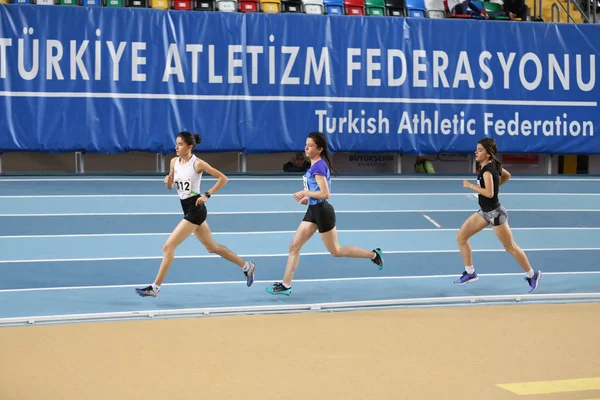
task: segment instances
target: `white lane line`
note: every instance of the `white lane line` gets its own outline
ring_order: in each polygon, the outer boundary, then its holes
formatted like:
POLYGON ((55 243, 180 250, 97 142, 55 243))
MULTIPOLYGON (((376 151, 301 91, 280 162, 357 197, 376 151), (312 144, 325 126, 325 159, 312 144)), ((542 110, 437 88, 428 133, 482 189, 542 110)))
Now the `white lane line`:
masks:
MULTIPOLYGON (((456 278, 460 274, 440 274, 438 275, 398 276, 370 277, 323 278, 317 279, 299 279, 293 281, 296 283, 344 282, 359 281, 410 280, 450 278, 456 278)), ((35 288, 5 289, 0 290, 0 293, 12 293, 42 291, 61 291, 76 290, 99 289, 107 289, 130 288, 147 286, 147 282, 138 284, 112 285, 80 286, 49 287, 35 288)), ((204 281, 200 282, 187 282, 165 283, 161 286, 171 286, 175 287, 184 286, 213 285, 245 285, 246 281, 204 281)), ((544 275, 600 275, 600 271, 570 271, 568 272, 544 272, 544 275)), ((497 277, 524 276, 524 273, 490 273, 486 274, 477 274, 483 277, 497 277)), ((272 283, 272 280, 257 280, 253 283, 267 284, 272 283)))
POLYGON ((426 214, 422 214, 426 220, 427 219, 430 222, 435 226, 438 228, 442 228, 440 224, 438 223, 433 219, 427 215, 426 214))

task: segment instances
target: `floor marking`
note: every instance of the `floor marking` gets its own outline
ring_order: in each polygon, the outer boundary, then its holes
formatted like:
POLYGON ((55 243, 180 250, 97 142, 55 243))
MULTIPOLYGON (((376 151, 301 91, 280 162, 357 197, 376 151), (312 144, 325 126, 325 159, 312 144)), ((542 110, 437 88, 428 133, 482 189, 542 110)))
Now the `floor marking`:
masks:
MULTIPOLYGON (((159 215, 173 215, 182 216, 181 211, 176 211, 170 212, 111 212, 55 213, 10 213, 0 214, 0 217, 57 217, 92 216, 136 216, 159 215)), ((476 212, 476 208, 468 208, 466 209, 442 209, 412 210, 408 209, 396 210, 336 210, 336 214, 345 213, 367 213, 371 214, 382 213, 422 213, 463 213, 465 212, 472 213, 476 212)), ((210 211, 210 215, 257 215, 280 214, 306 214, 306 209, 300 210, 287 210, 273 211, 269 210, 261 211, 210 211)), ((600 212, 600 208, 596 209, 509 209, 508 212, 551 212, 555 213, 568 212, 570 213, 575 212, 585 213, 590 212, 600 212)))
MULTIPOLYGON (((0 264, 25 263, 42 263, 65 262, 114 261, 152 260, 162 260, 162 255, 154 256, 138 256, 90 258, 32 259, 0 260, 0 264)), ((384 250, 384 254, 414 254, 459 253, 459 249, 450 249, 446 250, 384 250)), ((526 252, 541 252, 564 251, 599 251, 600 247, 594 248, 538 248, 522 249, 526 252)), ((243 258, 284 257, 288 258, 288 253, 280 253, 278 254, 240 254, 239 256, 243 258)), ((175 256, 175 259, 193 259, 220 258, 220 256, 215 254, 205 254, 203 255, 175 256)), ((502 248, 496 249, 473 249, 473 253, 484 252, 505 252, 506 250, 502 248)), ((301 253, 301 256, 329 256, 330 252, 311 252, 309 253, 301 253)))
MULTIPOLYGON (((30 235, 0 235, 0 240, 5 239, 33 239, 56 238, 113 237, 135 237, 158 236, 169 236, 172 232, 142 232, 140 233, 98 233, 76 234, 52 234, 30 235)), ((429 228, 423 228, 375 229, 343 229, 336 231, 339 233, 388 233, 411 232, 458 232, 461 228, 443 228, 434 220, 423 213, 424 217, 437 227, 437 229, 429 228)), ((570 231, 574 230, 579 231, 599 231, 600 227, 511 227, 511 231, 570 231)), ((294 234, 296 230, 277 230, 275 231, 244 231, 222 232, 212 232, 213 235, 259 235, 282 234, 294 234)), ((486 227, 484 231, 491 231, 492 227, 486 227)))
POLYGON ((222 315, 252 314, 270 312, 283 312, 287 313, 308 312, 317 309, 323 311, 341 311, 353 309, 380 307, 397 307, 433 303, 441 304, 448 303, 455 303, 459 305, 474 305, 478 300, 480 305, 488 305, 492 302, 498 302, 513 301, 518 298, 533 304, 541 300, 553 299, 557 301, 568 299, 577 300, 585 298, 594 299, 600 297, 600 293, 588 293, 566 294, 559 293, 557 294, 530 294, 524 296, 520 294, 446 297, 356 301, 317 303, 284 304, 268 305, 234 306, 203 308, 160 309, 137 311, 102 312, 79 314, 67 314, 0 318, 0 325, 7 326, 11 324, 28 324, 61 323, 73 321, 112 319, 137 319, 144 318, 222 315))
MULTIPOLYGON (((55 178, 32 178, 25 176, 18 178, 0 178, 0 183, 5 182, 74 182, 117 182, 121 181, 128 182, 138 182, 142 181, 151 182, 163 182, 164 176, 153 178, 146 177, 124 178, 87 178, 77 177, 55 178)), ((454 177, 412 177, 408 176, 388 177, 362 177, 358 176, 354 177, 332 177, 331 181, 462 181, 466 179, 475 179, 476 174, 454 177)), ((600 181, 600 178, 561 178, 556 176, 538 177, 517 177, 513 176, 509 181, 562 182, 577 182, 600 181)), ((253 177, 244 177, 228 176, 229 181, 295 181, 301 180, 301 176, 293 177, 262 176, 258 177, 256 175, 253 177)), ((203 178, 203 181, 217 181, 213 178, 203 178)))
MULTIPOLYGON (((40 195, 36 194, 34 195, 1 195, 0 199, 31 199, 54 198, 65 198, 69 199, 84 198, 169 198, 176 197, 172 194, 74 194, 40 195)), ((331 197, 375 197, 404 196, 410 197, 423 196, 466 196, 465 192, 434 192, 430 193, 424 192, 396 192, 374 193, 342 193, 332 193, 331 197)), ((554 197, 559 196, 576 196, 600 196, 600 193, 570 193, 528 192, 516 193, 508 192, 500 194, 503 196, 550 196, 554 197)), ((250 197, 292 197, 294 193, 219 193, 218 197, 241 197, 245 198, 250 197)), ((474 197, 478 199, 478 194, 469 194, 474 197)))
MULTIPOLYGON (((296 283, 342 282, 361 281, 377 281, 396 280, 445 279, 457 278, 461 274, 454 274, 429 275, 411 276, 393 276, 371 277, 320 278, 308 279, 297 279, 293 281, 296 283)), ((1 289, 0 293, 13 293, 43 291, 57 291, 78 290, 130 288, 148 286, 147 282, 138 284, 108 285, 103 285, 52 287, 28 288, 10 289, 1 289)), ((199 281, 197 282, 189 282, 165 283, 161 286, 172 286, 176 287, 181 286, 218 285, 237 285, 246 284, 246 281, 199 281)), ((600 271, 570 271, 568 272, 544 272, 544 275, 600 275, 600 271)), ((499 277, 524 276, 524 273, 491 273, 487 274, 477 274, 482 277, 499 277)), ((256 280, 255 283, 266 284, 272 283, 272 280, 256 280)))
POLYGON ((425 214, 422 214, 424 217, 426 219, 439 229, 440 228, 442 228, 440 224, 439 224, 434 220, 432 218, 425 214))
POLYGON ((564 380, 542 381, 505 384, 496 385, 502 388, 518 395, 527 395, 546 394, 570 392, 583 391, 600 390, 600 377, 596 377, 592 378, 572 379, 564 380))

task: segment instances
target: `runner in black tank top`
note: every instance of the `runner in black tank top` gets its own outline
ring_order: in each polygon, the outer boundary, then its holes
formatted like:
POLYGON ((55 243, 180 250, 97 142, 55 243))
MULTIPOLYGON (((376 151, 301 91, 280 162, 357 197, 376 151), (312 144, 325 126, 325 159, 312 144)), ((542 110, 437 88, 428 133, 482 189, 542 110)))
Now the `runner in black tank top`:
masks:
POLYGON ((457 236, 458 246, 465 265, 465 271, 459 279, 453 283, 460 285, 477 281, 478 277, 473 266, 471 249, 467 239, 490 225, 506 250, 515 258, 525 272, 529 288, 529 293, 533 293, 537 288, 541 277, 541 271, 532 269, 524 252, 514 241, 512 233, 508 224, 508 215, 506 210, 500 203, 498 197, 499 187, 510 179, 510 174, 501 165, 497 157, 497 147, 494 139, 487 138, 479 141, 475 152, 476 160, 481 166, 476 185, 465 180, 462 185, 477 192, 480 207, 479 211, 468 218, 464 223, 457 236))
POLYGON ((478 200, 482 211, 487 212, 491 211, 499 207, 500 205, 498 198, 499 180, 499 174, 494 163, 490 162, 483 167, 480 171, 477 178, 479 186, 485 190, 485 181, 483 177, 485 172, 490 172, 492 176, 493 186, 493 197, 489 198, 481 194, 478 195, 478 200))

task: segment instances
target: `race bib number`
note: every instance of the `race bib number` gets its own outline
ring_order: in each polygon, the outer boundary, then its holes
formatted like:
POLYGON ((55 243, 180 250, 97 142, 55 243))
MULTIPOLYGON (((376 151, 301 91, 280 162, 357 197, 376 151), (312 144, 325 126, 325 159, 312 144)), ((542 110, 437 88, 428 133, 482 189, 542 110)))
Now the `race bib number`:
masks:
POLYGON ((191 186, 191 179, 177 179, 179 180, 175 180, 175 185, 178 192, 186 194, 191 194, 192 189, 191 186))
POLYGON ((306 176, 303 176, 303 184, 304 190, 308 191, 309 190, 308 185, 307 179, 306 176))

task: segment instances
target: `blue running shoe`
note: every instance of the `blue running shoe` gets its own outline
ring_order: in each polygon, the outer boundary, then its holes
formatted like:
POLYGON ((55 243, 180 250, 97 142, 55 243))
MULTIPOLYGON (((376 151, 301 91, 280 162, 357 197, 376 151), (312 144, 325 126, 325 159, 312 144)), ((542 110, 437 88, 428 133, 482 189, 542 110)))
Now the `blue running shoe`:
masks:
POLYGON ((383 258, 383 254, 380 248, 376 248, 378 249, 374 249, 373 251, 375 254, 376 255, 374 259, 371 259, 371 261, 377 265, 378 265, 378 268, 380 271, 384 269, 385 266, 383 258))
POLYGON ((478 280, 478 277, 476 273, 470 274, 465 271, 464 271, 460 278, 453 283, 456 285, 463 285, 469 283, 474 282, 478 280))
POLYGON ((157 297, 158 293, 158 291, 155 291, 151 285, 150 286, 143 288, 140 289, 136 288, 135 290, 138 295, 142 297, 157 297))
POLYGON ((266 288, 266 291, 271 294, 276 295, 285 295, 289 296, 291 293, 291 286, 290 288, 286 288, 282 283, 275 283, 272 287, 266 288))
POLYGON ((538 285, 542 275, 542 272, 543 271, 539 270, 535 272, 533 277, 531 278, 526 277, 525 279, 528 283, 530 288, 528 293, 531 293, 535 292, 538 287, 538 285))
POLYGON ((249 262, 250 266, 248 270, 249 271, 244 271, 247 281, 247 286, 250 287, 254 281, 255 272, 256 268, 256 264, 253 262, 249 262))

